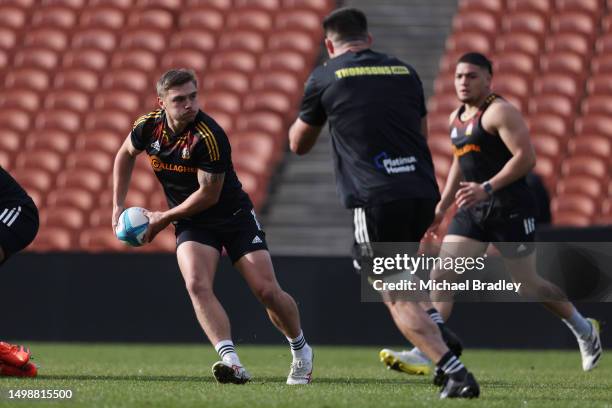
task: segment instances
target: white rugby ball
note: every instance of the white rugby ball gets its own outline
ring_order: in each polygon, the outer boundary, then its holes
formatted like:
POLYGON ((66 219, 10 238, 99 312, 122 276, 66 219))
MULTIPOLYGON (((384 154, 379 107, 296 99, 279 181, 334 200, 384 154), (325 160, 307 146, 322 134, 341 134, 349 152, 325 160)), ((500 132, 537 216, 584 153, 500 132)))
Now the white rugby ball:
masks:
POLYGON ((120 215, 115 232, 118 239, 123 242, 131 246, 137 247, 143 245, 143 239, 149 224, 149 220, 145 213, 146 209, 139 207, 131 207, 124 210, 120 215))

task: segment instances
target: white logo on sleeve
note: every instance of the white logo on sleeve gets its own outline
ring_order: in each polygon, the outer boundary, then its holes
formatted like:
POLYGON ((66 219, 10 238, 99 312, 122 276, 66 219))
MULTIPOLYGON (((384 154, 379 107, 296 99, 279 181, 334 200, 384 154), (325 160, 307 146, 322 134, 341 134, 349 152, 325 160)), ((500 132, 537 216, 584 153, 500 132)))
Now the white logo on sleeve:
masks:
POLYGON ((263 242, 260 237, 256 235, 252 241, 252 244, 259 244, 263 243, 263 242))

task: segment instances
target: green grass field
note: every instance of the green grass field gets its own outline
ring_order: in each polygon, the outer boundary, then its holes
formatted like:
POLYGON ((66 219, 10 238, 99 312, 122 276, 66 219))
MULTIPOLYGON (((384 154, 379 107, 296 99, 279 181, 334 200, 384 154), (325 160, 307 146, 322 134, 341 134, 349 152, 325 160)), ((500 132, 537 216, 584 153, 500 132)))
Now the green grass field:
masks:
POLYGON ((378 407, 421 407, 442 406, 465 407, 612 407, 612 365, 606 357, 595 371, 586 374, 580 370, 578 351, 512 351, 468 350, 462 359, 475 374, 481 385, 481 399, 438 401, 438 389, 431 384, 431 378, 411 376, 387 370, 378 362, 376 347, 316 347, 314 382, 309 386, 288 387, 284 384, 289 366, 290 354, 287 347, 267 346, 238 346, 241 359, 253 375, 254 381, 244 386, 215 384, 209 368, 217 358, 212 347, 188 345, 82 345, 41 343, 30 345, 40 366, 39 377, 35 379, 0 378, 0 406, 149 407, 378 407), (7 389, 71 389, 75 393, 71 401, 56 401, 16 402, 7 399, 7 389))

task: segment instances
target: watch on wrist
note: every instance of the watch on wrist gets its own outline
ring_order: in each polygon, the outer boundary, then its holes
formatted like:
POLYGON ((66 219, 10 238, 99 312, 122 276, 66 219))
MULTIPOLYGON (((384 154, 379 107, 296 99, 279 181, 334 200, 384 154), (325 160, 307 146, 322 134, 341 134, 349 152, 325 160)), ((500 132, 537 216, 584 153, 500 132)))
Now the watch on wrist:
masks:
POLYGON ((485 192, 490 196, 494 195, 493 194, 493 188, 490 182, 488 181, 485 182, 481 184, 485 192))

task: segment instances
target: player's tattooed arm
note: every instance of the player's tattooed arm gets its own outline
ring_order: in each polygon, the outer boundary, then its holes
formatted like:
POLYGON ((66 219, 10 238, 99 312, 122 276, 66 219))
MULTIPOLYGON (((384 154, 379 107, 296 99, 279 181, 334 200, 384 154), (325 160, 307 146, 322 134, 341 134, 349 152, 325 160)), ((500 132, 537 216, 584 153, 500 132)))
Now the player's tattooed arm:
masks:
POLYGON ((222 184, 224 180, 225 173, 210 173, 202 171, 198 171, 198 181, 201 187, 208 186, 220 183, 222 184))

